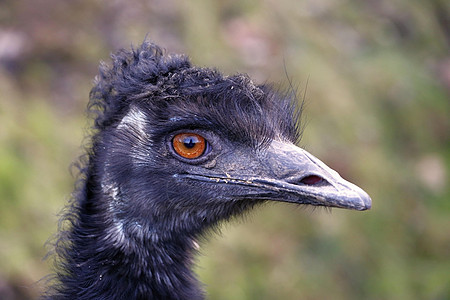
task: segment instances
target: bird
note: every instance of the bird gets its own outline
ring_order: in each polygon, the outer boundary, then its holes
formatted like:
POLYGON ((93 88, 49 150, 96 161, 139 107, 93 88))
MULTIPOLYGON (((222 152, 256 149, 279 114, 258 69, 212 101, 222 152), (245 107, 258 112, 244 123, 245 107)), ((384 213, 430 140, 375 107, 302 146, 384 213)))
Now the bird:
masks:
POLYGON ((205 299, 205 292, 191 269, 198 251, 198 240, 223 223, 267 202, 285 202, 301 206, 305 205, 349 209, 363 211, 371 208, 371 198, 362 189, 347 181, 317 158, 297 145, 301 136, 301 117, 302 107, 291 92, 282 92, 270 84, 255 84, 247 74, 223 75, 218 69, 194 66, 187 55, 172 54, 146 39, 139 46, 121 50, 111 55, 112 64, 101 63, 91 91, 88 111, 93 121, 86 152, 80 159, 79 176, 74 192, 61 220, 54 247, 55 270, 42 299, 205 299))

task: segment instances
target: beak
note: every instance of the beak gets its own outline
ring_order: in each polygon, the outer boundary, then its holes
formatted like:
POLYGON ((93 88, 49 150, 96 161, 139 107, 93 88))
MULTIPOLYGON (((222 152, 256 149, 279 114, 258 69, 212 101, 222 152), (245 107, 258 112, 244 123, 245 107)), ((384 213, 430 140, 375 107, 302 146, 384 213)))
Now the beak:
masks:
POLYGON ((225 175, 212 174, 208 175, 186 175, 191 179, 218 184, 226 184, 223 192, 234 199, 255 199, 277 201, 318 206, 333 207, 357 210, 366 210, 371 208, 371 199, 367 193, 357 186, 345 180, 335 171, 327 166, 317 158, 303 149, 289 143, 273 141, 268 148, 251 156, 234 152, 228 156, 223 158, 221 169, 225 171, 225 175))
POLYGON ((371 208, 371 198, 367 193, 357 186, 343 179, 337 172, 330 168, 317 158, 303 149, 292 144, 279 142, 274 141, 268 149, 265 156, 265 162, 274 175, 270 177, 255 179, 255 181, 267 186, 275 187, 281 191, 285 198, 281 199, 277 196, 275 200, 320 206, 333 207, 357 210, 366 210, 371 208))

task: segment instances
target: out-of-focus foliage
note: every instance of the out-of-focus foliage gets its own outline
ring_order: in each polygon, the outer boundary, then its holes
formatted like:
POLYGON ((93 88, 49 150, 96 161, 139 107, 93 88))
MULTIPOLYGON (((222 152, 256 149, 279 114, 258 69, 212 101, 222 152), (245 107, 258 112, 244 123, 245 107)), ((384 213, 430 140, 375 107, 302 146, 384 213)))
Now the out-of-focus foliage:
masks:
POLYGON ((228 73, 247 72, 259 83, 270 81, 285 87, 297 87, 299 100, 306 99, 306 127, 302 145, 337 170, 346 178, 363 187, 373 197, 373 209, 369 212, 306 210, 283 204, 273 204, 250 215, 245 221, 226 225, 222 235, 202 245, 204 256, 199 258, 197 271, 211 299, 450 299, 450 294, 450 99, 450 2, 443 0, 414 1, 406 0, 235 0, 231 1, 121 0, 110 1, 6 0, 0 2, 0 299, 32 299, 37 297, 42 284, 35 282, 49 273, 50 266, 43 258, 47 250, 43 244, 56 231, 58 214, 70 196, 74 180, 67 169, 80 153, 86 122, 84 110, 99 60, 108 61, 109 52, 139 44, 146 36, 172 52, 188 53, 196 64, 216 67, 228 73))

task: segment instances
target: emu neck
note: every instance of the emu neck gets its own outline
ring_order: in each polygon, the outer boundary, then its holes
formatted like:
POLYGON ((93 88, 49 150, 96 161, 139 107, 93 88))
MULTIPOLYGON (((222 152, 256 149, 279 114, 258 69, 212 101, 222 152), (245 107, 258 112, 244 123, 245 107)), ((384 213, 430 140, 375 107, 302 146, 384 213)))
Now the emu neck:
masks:
POLYGON ((87 192, 78 209, 75 222, 69 236, 70 246, 64 250, 66 261, 64 267, 66 273, 60 276, 61 286, 59 299, 196 299, 203 299, 202 293, 198 287, 198 283, 190 268, 192 264, 192 257, 195 251, 192 239, 180 237, 164 241, 155 241, 144 235, 120 227, 101 205, 103 196, 91 195, 87 192), (118 237, 118 229, 122 236, 118 237))

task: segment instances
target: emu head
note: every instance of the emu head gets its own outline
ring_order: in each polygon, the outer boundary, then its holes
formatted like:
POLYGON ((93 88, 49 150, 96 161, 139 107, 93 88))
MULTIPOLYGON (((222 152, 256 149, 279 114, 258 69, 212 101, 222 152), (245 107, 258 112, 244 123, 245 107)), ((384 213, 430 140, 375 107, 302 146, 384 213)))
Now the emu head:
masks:
POLYGON ((292 97, 275 92, 268 86, 256 86, 246 75, 224 76, 213 69, 192 67, 187 57, 166 55, 155 45, 144 43, 141 47, 130 52, 123 51, 113 56, 114 65, 110 67, 103 66, 91 95, 91 109, 98 112, 95 125, 96 131, 92 149, 90 174, 97 179, 97 185, 90 188, 99 193, 100 205, 105 211, 121 237, 136 236, 157 240, 173 238, 181 234, 195 236, 205 228, 265 201, 276 201, 307 205, 364 210, 371 208, 371 199, 363 190, 345 180, 314 156, 295 145, 299 138, 299 112, 292 97))

